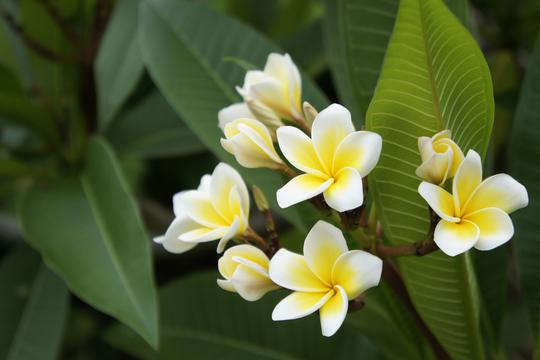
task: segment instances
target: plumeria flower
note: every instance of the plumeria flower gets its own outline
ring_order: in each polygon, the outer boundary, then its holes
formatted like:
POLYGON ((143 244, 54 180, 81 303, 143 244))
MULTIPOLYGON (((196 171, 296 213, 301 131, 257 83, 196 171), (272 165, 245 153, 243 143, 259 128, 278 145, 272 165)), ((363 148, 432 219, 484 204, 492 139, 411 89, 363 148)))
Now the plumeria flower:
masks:
POLYGON ((441 219, 437 225, 434 234, 434 241, 445 254, 453 256, 463 253, 473 247, 480 250, 489 250, 505 243, 512 238, 514 231, 512 222, 508 214, 528 205, 528 196, 526 188, 507 174, 497 174, 482 181, 482 168, 480 156, 474 150, 470 149, 457 171, 453 181, 452 194, 448 193, 445 189, 427 182, 422 182, 419 187, 420 194, 441 219))
POLYGON ((197 190, 182 191, 173 197, 174 212, 176 217, 167 230, 164 236, 154 239, 157 243, 162 243, 166 250, 176 253, 184 252, 192 248, 198 243, 220 239, 217 249, 218 253, 222 253, 228 241, 235 236, 243 234, 248 227, 249 204, 249 195, 245 184, 239 173, 230 166, 221 162, 215 169, 212 175, 204 175, 197 190))
POLYGON ((451 134, 450 130, 445 130, 436 134, 431 138, 423 136, 418 139, 418 145, 422 161, 422 164, 417 168, 416 173, 422 179, 437 185, 443 184, 448 179, 452 178, 455 174, 464 157, 463 153, 460 148, 451 138, 451 134))
POLYGON ((246 103, 240 102, 242 103, 236 103, 222 109, 218 113, 218 123, 219 127, 223 130, 225 129, 226 125, 232 122, 237 119, 241 118, 256 119, 255 115, 251 111, 246 103))
POLYGON ((218 267, 220 274, 226 279, 218 279, 217 283, 222 289, 233 292, 237 292, 241 297, 248 301, 255 301, 259 299, 271 290, 280 288, 271 281, 268 273, 269 263, 268 257, 259 249, 251 245, 244 244, 231 247, 226 250, 224 254, 218 261, 218 267))
POLYGON ((332 104, 317 115, 312 126, 312 138, 308 136, 298 128, 290 126, 280 127, 277 132, 278 143, 283 154, 292 165, 305 173, 295 177, 277 191, 277 200, 279 205, 284 208, 316 196, 322 193, 328 205, 339 212, 350 210, 361 206, 364 198, 362 180, 375 166, 378 161, 381 152, 382 142, 380 135, 367 131, 355 131, 351 118, 350 112, 343 106, 336 104, 332 104))
POLYGON ((282 249, 277 252, 271 260, 269 273, 271 280, 282 287, 295 291, 277 304, 272 314, 272 319, 276 321, 301 318, 319 310, 323 336, 332 336, 342 325, 348 310, 348 301, 354 299, 368 289, 379 284, 382 271, 382 261, 377 257, 361 250, 355 250, 349 251, 344 237, 340 230, 332 225, 323 221, 318 221, 308 234, 305 241, 303 250, 304 256, 282 249))
POLYGON ((247 71, 242 88, 237 86, 237 90, 255 117, 273 129, 283 125, 282 119, 286 119, 292 121, 296 119, 303 119, 301 107, 301 78, 298 69, 288 54, 282 55, 275 53, 271 53, 268 57, 266 64, 263 71, 257 70, 247 71))
POLYGON ((276 168, 283 166, 283 162, 275 150, 271 135, 266 126, 257 120, 246 118, 239 118, 227 124, 224 129, 225 138, 220 141, 225 150, 234 155, 239 164, 248 168, 257 168, 259 167, 276 168))

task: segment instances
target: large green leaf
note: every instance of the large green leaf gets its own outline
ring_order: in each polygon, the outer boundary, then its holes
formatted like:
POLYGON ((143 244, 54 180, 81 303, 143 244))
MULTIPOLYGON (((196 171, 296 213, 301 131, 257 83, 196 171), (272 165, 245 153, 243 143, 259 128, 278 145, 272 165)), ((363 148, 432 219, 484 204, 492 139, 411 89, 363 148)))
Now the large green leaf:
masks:
MULTIPOLYGON (((416 143, 419 136, 429 136, 443 129, 451 129, 455 140, 465 152, 472 148, 484 155, 488 143, 493 120, 493 92, 488 68, 480 50, 472 37, 440 0, 401 0, 394 31, 390 41, 379 81, 367 114, 367 127, 383 136, 383 149, 379 164, 369 177, 387 239, 392 243, 411 243, 425 239, 429 226, 428 206, 416 191, 421 180, 415 176, 415 169, 421 163, 416 143)), ((475 280, 468 255, 452 258, 438 252, 421 258, 404 258, 400 263, 406 284, 414 303, 423 318, 447 351, 455 358, 479 358, 483 356, 478 323, 478 309, 475 280)))
MULTIPOLYGON (((344 103, 353 113, 353 117, 358 125, 362 124, 378 80, 389 40, 393 29, 399 2, 398 0, 325 0, 326 14, 324 18, 324 42, 331 69, 340 97, 344 103)), ((445 0, 445 2, 456 16, 465 24, 469 23, 467 0, 445 0)))
POLYGON ((105 128, 115 116, 136 86, 144 71, 144 67, 141 57, 137 40, 137 16, 139 0, 120 0, 116 5, 101 43, 95 66, 96 83, 98 92, 98 106, 100 127, 105 128))
POLYGON ((520 278, 525 300, 528 307, 538 349, 540 345, 540 264, 538 260, 540 255, 540 247, 538 246, 540 239, 540 168, 538 160, 540 153, 538 146, 540 139, 540 114, 537 109, 540 98, 540 37, 539 35, 529 65, 523 85, 517 110, 510 148, 510 166, 512 175, 519 181, 525 185, 529 194, 530 203, 528 207, 517 212, 514 216, 516 231, 514 244, 516 251, 516 265, 520 278))
POLYGON ((58 357, 68 308, 68 292, 64 284, 56 275, 49 271, 41 261, 38 254, 22 243, 7 255, 0 264, 0 287, 2 294, 0 301, 0 312, 1 316, 0 327, 0 358, 10 360, 36 359, 53 360, 58 357))
POLYGON ((106 336, 109 342, 122 349, 143 358, 172 359, 182 358, 189 359, 311 359, 349 359, 353 358, 372 359, 380 358, 376 349, 362 336, 346 326, 330 339, 324 339, 320 333, 320 324, 315 314, 308 318, 285 322, 272 322, 271 313, 274 306, 287 293, 281 292, 269 294, 257 302, 246 302, 237 295, 225 292, 216 285, 215 280, 218 276, 214 271, 192 275, 172 282, 160 291, 160 302, 162 331, 159 352, 154 354, 123 327, 114 326, 106 336))
POLYGON ((399 0, 326 0, 325 4, 327 13, 324 19, 324 37, 326 51, 334 79, 341 99, 353 114, 353 118, 360 126, 364 121, 364 117, 372 97, 380 72, 387 45, 394 25, 399 0))
POLYGON ((130 195, 114 155, 108 145, 101 138, 93 138, 88 145, 84 166, 81 175, 64 178, 51 183, 44 187, 35 187, 29 190, 22 199, 19 211, 23 231, 28 242, 41 253, 47 265, 64 279, 69 288, 79 297, 98 309, 117 318, 130 326, 147 340, 151 345, 156 346, 158 340, 157 307, 150 253, 150 241, 146 235, 135 203, 130 195))
MULTIPOLYGON (((222 149, 219 140, 222 135, 217 125, 217 114, 220 109, 240 100, 233 87, 242 84, 245 71, 235 63, 223 60, 230 57, 244 60, 259 67, 263 66, 269 53, 280 51, 270 42, 258 33, 235 20, 212 12, 199 5, 187 2, 170 0, 151 0, 145 2, 141 7, 139 15, 142 29, 139 33, 144 62, 158 87, 173 108, 199 138, 203 144, 222 160, 235 164, 234 159, 222 149)), ((250 170, 237 167, 247 181, 258 185, 268 194, 274 193, 282 183, 280 176, 265 169, 250 170)), ((310 101, 319 108, 327 104, 327 100, 306 77, 303 77, 303 98, 310 101)), ((283 212, 289 220, 297 225, 302 226, 295 208, 293 208, 283 212)), ((273 206, 277 208, 275 197, 271 196, 270 200, 273 206)))
POLYGON ((148 95, 137 105, 122 113, 118 117, 109 127, 106 133, 112 144, 120 151, 143 157, 153 157, 183 155, 187 155, 204 151, 205 148, 200 141, 178 116, 159 92, 155 91, 148 95))

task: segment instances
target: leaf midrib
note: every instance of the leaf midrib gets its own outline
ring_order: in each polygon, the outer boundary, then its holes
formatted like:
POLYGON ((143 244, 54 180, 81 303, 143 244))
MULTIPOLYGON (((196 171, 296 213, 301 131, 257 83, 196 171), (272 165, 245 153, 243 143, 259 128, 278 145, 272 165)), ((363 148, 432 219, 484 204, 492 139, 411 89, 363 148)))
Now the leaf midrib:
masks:
POLYGON ((421 26, 422 36, 426 58, 426 63, 430 80, 432 91, 435 109, 435 113, 438 124, 437 124, 439 132, 445 129, 444 121, 440 107, 440 102, 439 95, 436 88, 435 79, 432 63, 433 59, 426 35, 427 33, 424 10, 421 3, 422 0, 417 0, 420 17, 420 22, 421 26))
POLYGON ((277 351, 273 348, 241 341, 229 336, 225 336, 207 331, 199 331, 186 328, 174 328, 162 327, 162 336, 169 336, 175 338, 184 338, 190 340, 197 340, 207 342, 213 344, 223 345, 231 348, 249 352, 255 355, 264 356, 271 359, 282 360, 302 360, 302 358, 297 357, 281 352, 277 351))
MULTIPOLYGON (((136 297, 129 285, 129 282, 125 276, 123 270, 124 270, 118 258, 117 252, 115 250, 114 246, 111 246, 112 238, 102 217, 99 206, 95 198, 95 194, 92 187, 91 182, 86 175, 81 175, 80 180, 83 191, 86 195, 87 200, 95 221, 96 226, 103 240, 103 242, 108 251, 107 252, 120 281, 128 296, 129 301, 133 305, 136 312, 145 327, 150 328, 151 325, 144 315, 145 314, 136 300, 136 297)), ((118 177, 117 169, 113 169, 116 174, 118 177)))
POLYGON ((205 59, 199 52, 195 47, 191 46, 185 37, 182 30, 178 32, 172 27, 167 19, 161 12, 161 11, 149 2, 147 6, 160 18, 161 22, 168 31, 175 37, 179 39, 186 50, 195 58, 212 80, 216 83, 219 88, 223 93, 231 101, 236 101, 237 98, 232 91, 228 85, 221 78, 219 74, 212 69, 205 59))

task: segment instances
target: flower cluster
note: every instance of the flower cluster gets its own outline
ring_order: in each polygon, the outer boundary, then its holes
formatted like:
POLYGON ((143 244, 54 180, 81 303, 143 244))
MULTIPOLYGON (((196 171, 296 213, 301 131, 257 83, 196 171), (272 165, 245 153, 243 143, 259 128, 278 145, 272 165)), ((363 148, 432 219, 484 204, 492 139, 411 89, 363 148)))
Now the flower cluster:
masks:
MULTIPOLYGON (((222 278, 216 282, 224 290, 237 293, 247 301, 256 301, 272 290, 283 288, 293 292, 276 305, 271 317, 276 321, 296 319, 319 311, 323 336, 331 336, 340 328, 352 303, 362 302, 366 290, 379 284, 384 263, 378 256, 384 257, 380 224, 375 220, 366 221, 364 205, 366 196, 365 179, 376 166, 381 154, 383 139, 376 133, 355 129, 350 112, 341 105, 333 104, 318 112, 310 103, 302 102, 301 79, 299 71, 288 55, 270 54, 263 71, 247 71, 243 86, 236 89, 244 101, 223 109, 218 113, 219 126, 223 131, 222 146, 245 168, 268 168, 283 174, 288 180, 276 193, 277 204, 283 209, 309 199, 319 210, 341 225, 341 229, 322 220, 315 224, 304 239, 303 256, 281 248, 267 201, 259 188, 254 189, 255 202, 266 220, 267 236, 259 235, 249 224, 250 201, 247 188, 239 173, 229 165, 221 162, 211 175, 203 175, 198 189, 180 192, 173 197, 175 219, 164 235, 155 239, 171 252, 180 253, 191 249, 198 243, 219 240, 217 251, 222 254, 230 240, 240 244, 228 248, 217 263, 222 278), (363 237, 354 245, 361 249, 349 250, 342 229, 355 237, 357 226, 364 226, 363 237)), ((435 221, 431 243, 448 255, 453 257, 470 249, 488 250, 503 244, 513 236, 513 224, 508 214, 528 204, 527 190, 507 174, 495 175, 482 181, 482 166, 480 156, 472 149, 465 156, 448 129, 431 136, 423 136, 418 139, 419 165, 415 174, 422 179, 418 191, 439 218, 435 221), (452 195, 444 188, 452 177, 452 195)))

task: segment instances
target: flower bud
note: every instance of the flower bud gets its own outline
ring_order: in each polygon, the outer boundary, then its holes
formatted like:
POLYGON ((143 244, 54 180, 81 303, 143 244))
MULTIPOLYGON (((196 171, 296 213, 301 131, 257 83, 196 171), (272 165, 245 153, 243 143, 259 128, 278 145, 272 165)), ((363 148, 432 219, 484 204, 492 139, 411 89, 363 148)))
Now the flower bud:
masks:
POLYGON ((218 279, 217 284, 223 289, 227 291, 236 292, 243 298, 248 301, 255 301, 259 299, 269 291, 280 288, 272 282, 268 274, 269 260, 267 256, 259 249, 251 245, 244 244, 230 247, 218 261, 218 268, 220 273, 225 279, 218 279))
POLYGON ((261 212, 263 212, 269 210, 269 206, 268 201, 261 189, 258 186, 254 185, 252 187, 252 192, 255 204, 256 204, 257 209, 261 212))
POLYGON ((301 78, 298 69, 288 54, 282 55, 273 53, 268 56, 264 71, 256 70, 247 71, 245 78, 243 87, 237 87, 237 91, 243 97, 245 102, 257 119, 263 122, 273 130, 278 127, 283 125, 282 119, 293 121, 298 119, 302 119, 301 102, 301 78))
POLYGON ((282 160, 276 152, 269 130, 260 121, 246 118, 239 118, 227 124, 224 129, 225 138, 221 138, 221 144, 225 150, 234 155, 239 164, 248 168, 256 168, 260 167, 277 168, 283 164, 282 160))
POLYGON ((431 183, 439 185, 443 184, 446 180, 452 178, 455 174, 464 157, 463 153, 457 144, 451 138, 451 134, 450 130, 445 130, 436 134, 432 137, 420 137, 418 140, 418 145, 422 161, 422 164, 417 168, 416 173, 419 177, 431 183))
POLYGON ((306 122, 311 125, 318 114, 318 112, 309 102, 305 101, 304 101, 303 105, 303 109, 304 117, 306 122))

